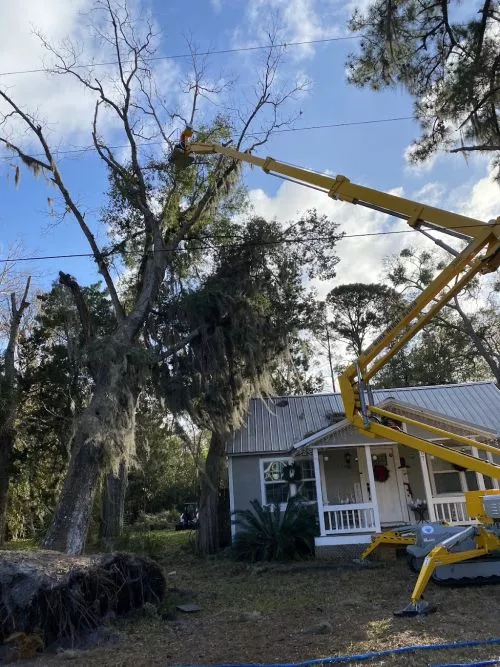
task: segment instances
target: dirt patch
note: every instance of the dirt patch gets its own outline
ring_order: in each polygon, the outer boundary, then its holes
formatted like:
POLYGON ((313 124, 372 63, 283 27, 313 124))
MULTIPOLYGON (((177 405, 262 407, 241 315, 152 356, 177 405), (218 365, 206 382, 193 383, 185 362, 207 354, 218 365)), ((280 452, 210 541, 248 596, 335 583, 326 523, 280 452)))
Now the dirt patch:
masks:
MULTIPOLYGON (((70 662, 77 667, 96 665, 107 667, 130 666, 136 667, 197 664, 294 662, 337 655, 351 655, 397 647, 499 637, 500 586, 456 588, 429 586, 428 598, 438 605, 437 613, 428 617, 395 619, 392 613, 408 601, 415 579, 404 562, 386 563, 375 569, 353 568, 339 569, 320 562, 258 569, 222 560, 198 562, 184 545, 185 536, 171 534, 166 541, 166 552, 162 562, 172 597, 158 614, 119 622, 116 627, 122 638, 119 644, 78 653, 70 662), (187 615, 175 611, 176 603, 195 601, 202 609, 197 614, 187 615), (314 627, 322 627, 326 631, 312 632, 314 627)), ((500 645, 480 648, 418 653, 386 658, 368 663, 352 661, 351 665, 372 665, 420 667, 447 662, 498 658, 500 645)), ((38 660, 22 664, 51 666, 60 665, 63 654, 59 656, 45 654, 38 660)))

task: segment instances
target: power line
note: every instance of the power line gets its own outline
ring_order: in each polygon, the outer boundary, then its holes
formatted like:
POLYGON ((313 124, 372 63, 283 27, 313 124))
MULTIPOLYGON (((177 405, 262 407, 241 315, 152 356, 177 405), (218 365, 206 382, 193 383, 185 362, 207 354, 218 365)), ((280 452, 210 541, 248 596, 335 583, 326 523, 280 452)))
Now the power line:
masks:
MULTIPOLYGON (((340 127, 366 125, 401 121, 406 120, 415 120, 415 116, 401 116, 388 118, 361 120, 359 121, 343 121, 331 123, 292 128, 284 128, 273 131, 273 134, 307 131, 340 127)), ((64 150, 53 151, 51 155, 56 156, 73 155, 96 151, 95 146, 88 145, 64 150)), ((166 142, 160 141, 137 142, 138 147, 162 145, 166 142)), ((111 150, 119 150, 129 148, 131 144, 122 144, 107 147, 111 150)), ((5 160, 20 159, 18 155, 2 155, 0 159, 5 160)), ((30 157, 41 158, 45 157, 44 153, 35 153, 30 157)), ((250 136, 260 136, 268 133, 263 131, 261 132, 253 132, 250 136)))
MULTIPOLYGON (((211 51, 177 54, 161 56, 155 56, 145 59, 148 62, 167 60, 190 58, 194 56, 200 56, 221 55, 242 52, 247 52, 268 49, 286 48, 292 46, 309 45, 359 39, 361 35, 334 37, 314 40, 310 40, 291 42, 285 42, 278 44, 272 44, 232 48, 211 51)), ((48 73, 46 68, 31 69, 5 72, 0 72, 0 77, 26 74, 41 73, 48 73)), ((115 65, 119 65, 118 61, 102 62, 74 65, 72 69, 82 69, 115 65)), ((122 61, 122 64, 133 64, 133 61, 122 61)))
MULTIPOLYGON (((373 119, 358 121, 349 121, 303 127, 295 128, 287 128, 274 131, 273 134, 310 130, 323 129, 338 127, 362 125, 408 120, 416 120, 415 116, 401 116, 397 117, 377 119, 373 119)), ((265 132, 251 133, 259 136, 265 134, 265 132)))
MULTIPOLYGON (((328 241, 332 239, 328 236, 323 235, 301 238, 290 238, 278 239, 274 241, 250 242, 215 245, 210 245, 208 249, 221 249, 233 247, 239 248, 278 245, 283 243, 298 244, 309 243, 315 241, 328 241)), ((93 253, 73 253, 53 255, 34 256, 15 258, 0 258, 0 263, 10 263, 45 260, 76 258, 94 258, 93 253)), ((398 230, 379 232, 370 232, 355 234, 345 234, 341 238, 337 239, 336 243, 340 242, 345 239, 358 238, 376 237, 401 234, 410 234, 419 232, 415 229, 406 229, 404 230, 398 230)), ((191 241, 208 242, 215 239, 234 239, 238 237, 231 235, 211 235, 213 236, 199 237, 184 240, 191 241)), ((194 248, 177 248, 169 250, 165 249, 163 252, 184 252, 207 249, 207 246, 200 245, 194 248)), ((137 254, 132 251, 124 251, 116 250, 112 252, 102 251, 102 255, 106 258, 118 254, 137 254)), ((464 225, 459 228, 487 226, 488 222, 471 225, 464 225)))

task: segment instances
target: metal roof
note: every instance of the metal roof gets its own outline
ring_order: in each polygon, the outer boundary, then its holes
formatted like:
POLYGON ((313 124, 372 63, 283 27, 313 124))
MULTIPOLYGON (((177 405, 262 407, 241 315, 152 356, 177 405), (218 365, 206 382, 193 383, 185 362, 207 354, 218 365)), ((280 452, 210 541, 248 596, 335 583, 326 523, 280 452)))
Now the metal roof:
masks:
MULTIPOLYGON (((270 453, 288 451, 292 445, 340 420, 343 415, 343 404, 339 393, 274 397, 263 399, 251 399, 246 424, 228 441, 226 449, 228 454, 270 453)), ((493 430, 496 434, 500 434, 500 391, 492 381, 460 384, 373 390, 376 404, 390 398, 453 418, 493 430)))

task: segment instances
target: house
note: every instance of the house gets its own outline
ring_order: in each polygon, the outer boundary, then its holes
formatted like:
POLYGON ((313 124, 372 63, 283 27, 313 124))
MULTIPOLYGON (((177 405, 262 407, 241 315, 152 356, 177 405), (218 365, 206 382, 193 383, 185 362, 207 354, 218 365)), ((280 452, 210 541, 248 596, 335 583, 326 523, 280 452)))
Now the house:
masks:
MULTIPOLYGON (((354 553, 370 541, 373 533, 392 526, 412 523, 419 518, 462 524, 472 522, 466 511, 464 491, 499 488, 498 481, 398 444, 365 437, 344 418, 340 393, 251 399, 246 424, 227 442, 230 502, 231 511, 248 508, 249 502, 256 498, 263 504, 284 503, 298 490, 317 506, 321 536, 316 538, 316 553, 326 555, 344 551, 350 544, 354 553), (286 479, 287 464, 293 463, 300 480, 294 483, 286 479)), ((500 433, 500 391, 492 381, 465 384, 374 390, 374 401, 392 412, 477 440, 497 444, 500 433)), ((435 437, 413 426, 403 424, 402 428, 410 433, 471 452, 468 447, 435 437)), ((500 443, 498 457, 471 447, 473 454, 500 463, 500 443)))

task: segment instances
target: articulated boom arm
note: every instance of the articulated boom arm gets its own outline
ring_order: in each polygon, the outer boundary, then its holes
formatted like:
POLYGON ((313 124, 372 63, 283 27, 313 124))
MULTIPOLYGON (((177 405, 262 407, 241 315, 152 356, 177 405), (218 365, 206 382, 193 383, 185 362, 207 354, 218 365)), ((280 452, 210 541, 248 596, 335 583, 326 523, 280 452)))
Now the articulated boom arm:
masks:
POLYGON ((394 441, 496 479, 500 479, 500 466, 452 448, 414 436, 381 423, 383 419, 401 421, 425 430, 436 436, 489 452, 499 454, 499 449, 392 413, 372 405, 371 393, 366 383, 405 345, 457 294, 478 274, 495 271, 500 265, 500 217, 488 223, 352 183, 343 175, 332 177, 269 158, 262 158, 217 144, 192 143, 184 148, 187 154, 219 154, 231 159, 260 167, 266 172, 321 191, 333 199, 360 205, 403 219, 412 227, 421 231, 443 247, 448 247, 423 230, 431 230, 447 234, 468 242, 464 250, 455 253, 455 258, 451 262, 408 307, 402 317, 375 340, 340 377, 340 387, 347 418, 364 433, 371 437, 394 441), (366 403, 365 389, 370 399, 366 403))

